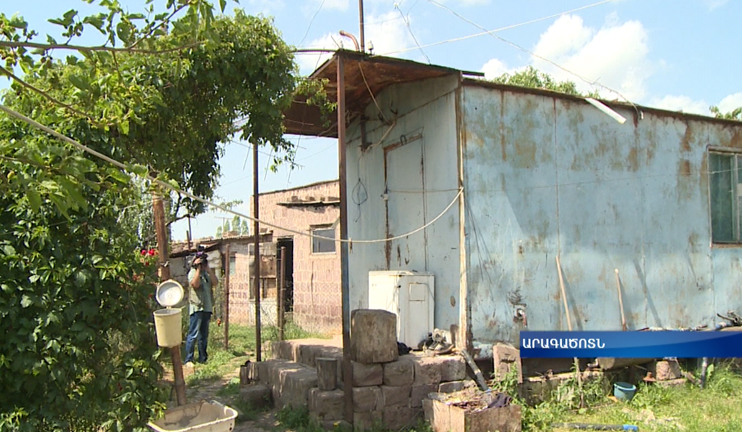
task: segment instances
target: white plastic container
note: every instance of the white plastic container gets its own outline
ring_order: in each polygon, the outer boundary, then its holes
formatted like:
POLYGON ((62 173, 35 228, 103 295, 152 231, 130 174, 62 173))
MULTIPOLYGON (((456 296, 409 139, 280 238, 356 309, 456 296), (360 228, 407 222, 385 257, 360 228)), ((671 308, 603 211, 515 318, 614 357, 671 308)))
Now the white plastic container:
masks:
POLYGON ((229 432, 233 430, 237 413, 234 409, 215 401, 203 401, 195 403, 189 404, 167 410, 164 417, 156 421, 147 424, 153 430, 159 432, 229 432))
POLYGON ((157 338, 157 342, 159 346, 169 348, 179 346, 182 342, 181 315, 181 310, 176 308, 169 308, 154 311, 155 330, 157 338))

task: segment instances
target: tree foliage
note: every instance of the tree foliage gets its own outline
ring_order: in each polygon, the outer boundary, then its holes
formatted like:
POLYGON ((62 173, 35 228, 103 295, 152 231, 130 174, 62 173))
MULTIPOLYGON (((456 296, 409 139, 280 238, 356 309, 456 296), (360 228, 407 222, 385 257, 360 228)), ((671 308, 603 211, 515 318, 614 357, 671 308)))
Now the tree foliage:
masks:
POLYGON ((725 113, 721 112, 718 106, 711 106, 710 109, 711 113, 717 118, 732 120, 742 121, 742 107, 737 108, 731 111, 725 113))
POLYGON ((584 95, 578 91, 576 84, 571 81, 558 81, 546 73, 542 72, 529 65, 526 69, 512 74, 506 73, 491 80, 497 83, 549 90, 559 92, 576 96, 599 97, 597 91, 584 95))
MULTIPOLYGON (((161 372, 151 318, 156 267, 138 253, 142 233, 152 229, 142 218, 130 218, 131 213, 146 208, 150 183, 133 182, 128 174, 155 174, 196 195, 209 198, 219 174, 217 161, 226 140, 235 132, 256 145, 270 145, 290 157, 293 148, 282 138, 281 113, 299 84, 310 90, 320 86, 297 83, 292 53, 268 20, 236 12, 233 18, 215 16, 206 0, 167 0, 164 13, 133 14, 123 10, 117 0, 99 0, 102 12, 84 17, 72 10, 52 22, 61 26, 66 42, 60 43, 50 36, 44 44, 34 41, 37 35, 22 18, 0 15, 0 74, 12 78, 12 87, 3 97, 3 104, 129 166, 127 170, 116 168, 3 113, 0 117, 0 263, 5 269, 0 278, 0 328, 5 340, 0 346, 0 430, 127 430, 140 427, 162 408, 156 382, 161 372), (72 42, 89 29, 101 33, 106 44, 96 47, 78 47, 72 42), (60 59, 50 53, 68 49, 78 54, 60 59)), ((201 204, 176 196, 176 207, 183 204, 190 213, 203 211, 201 204)))

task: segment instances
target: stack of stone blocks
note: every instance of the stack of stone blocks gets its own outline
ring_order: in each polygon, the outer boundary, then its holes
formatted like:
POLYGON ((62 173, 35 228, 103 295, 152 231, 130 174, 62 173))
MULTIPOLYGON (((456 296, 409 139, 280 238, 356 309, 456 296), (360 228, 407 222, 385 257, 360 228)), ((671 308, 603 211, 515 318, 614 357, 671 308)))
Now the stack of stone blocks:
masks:
MULTIPOLYGON (((468 386, 473 385, 473 381, 466 379, 466 368, 464 360, 459 355, 451 355, 431 357, 416 354, 398 355, 396 334, 396 315, 387 311, 375 310, 355 310, 351 317, 351 330, 353 418, 354 426, 359 429, 365 429, 378 424, 390 429, 396 430, 415 425, 422 416, 422 402, 429 393, 440 392, 448 393, 461 390, 468 386)), ((311 417, 328 427, 343 419, 343 390, 325 389, 319 387, 310 390, 308 403, 311 417)))

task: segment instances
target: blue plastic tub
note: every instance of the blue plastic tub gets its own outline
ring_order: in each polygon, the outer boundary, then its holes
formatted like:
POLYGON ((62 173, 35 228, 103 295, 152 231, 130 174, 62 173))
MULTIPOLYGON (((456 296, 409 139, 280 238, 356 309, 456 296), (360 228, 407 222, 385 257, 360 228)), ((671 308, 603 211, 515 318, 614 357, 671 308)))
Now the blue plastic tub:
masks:
POLYGON ((614 396, 619 400, 627 402, 631 400, 634 396, 637 389, 635 385, 629 383, 623 382, 616 382, 614 385, 614 396))

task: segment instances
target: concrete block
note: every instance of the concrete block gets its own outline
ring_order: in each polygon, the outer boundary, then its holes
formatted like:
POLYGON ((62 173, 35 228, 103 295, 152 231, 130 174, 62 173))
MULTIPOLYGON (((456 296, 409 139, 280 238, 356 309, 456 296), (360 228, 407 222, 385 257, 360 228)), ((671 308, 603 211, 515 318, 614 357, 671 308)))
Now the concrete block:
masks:
POLYGON ((358 362, 367 364, 391 362, 397 360, 399 356, 397 347, 396 328, 397 316, 389 311, 361 309, 351 312, 351 345, 352 359, 358 362))
POLYGON ((521 362, 519 350, 509 345, 497 343, 493 348, 494 376, 496 380, 503 380, 510 372, 514 368, 516 369, 518 376, 518 382, 523 383, 521 362))
POLYGON ((382 384, 383 380, 383 369, 381 364, 366 364, 352 361, 353 377, 353 386, 356 387, 377 386, 382 384))
POLYGON ((427 357, 413 356, 412 360, 414 364, 414 385, 438 385, 441 381, 441 361, 435 357, 427 357))
POLYGON ((464 431, 473 432, 488 432, 492 431, 509 432, 521 432, 521 406, 513 405, 503 408, 491 408, 478 411, 467 411, 458 407, 446 404, 437 400, 430 400, 425 402, 425 415, 434 432, 464 431))
POLYGON ((399 386, 412 385, 414 380, 414 367, 415 367, 410 355, 405 355, 400 357, 397 361, 383 364, 383 384, 390 386, 399 386))
POLYGON ((463 390, 465 387, 465 381, 461 380, 462 381, 457 381, 443 382, 439 385, 438 390, 439 393, 451 393, 463 390))
POLYGON ((336 421, 343 419, 344 407, 344 392, 340 390, 326 391, 319 390, 318 388, 312 388, 309 393, 309 398, 308 402, 310 414, 319 421, 328 420, 336 421))
POLYGON ((433 357, 440 362, 440 372, 441 376, 440 381, 445 382, 462 380, 466 378, 466 362, 461 356, 458 355, 446 356, 433 357))
POLYGON ((353 400, 354 412, 359 413, 364 413, 376 411, 383 407, 383 401, 381 389, 378 387, 357 387, 353 389, 353 400))
POLYGON ((334 358, 322 358, 318 357, 316 360, 318 379, 318 388, 325 391, 335 390, 337 388, 338 374, 338 360, 334 358))
POLYGON ((252 408, 265 408, 272 407, 271 391, 266 385, 260 384, 253 384, 251 385, 240 387, 240 399, 252 408))
POLYGON ((398 407, 385 407, 383 411, 382 420, 385 427, 394 431, 412 427, 417 424, 418 420, 422 418, 422 408, 398 407))
POLYGON ((383 385, 381 387, 383 399, 385 407, 402 406, 409 406, 411 391, 411 386, 389 386, 383 385))
POLYGON ((271 375, 272 396, 277 407, 281 408, 287 406, 298 407, 306 407, 308 404, 309 390, 317 386, 317 374, 315 370, 303 365, 297 363, 289 362, 289 364, 281 365, 275 367, 271 375))
POLYGON ((353 417, 354 425, 355 430, 361 430, 359 431, 367 430, 371 429, 382 424, 383 418, 383 411, 372 411, 370 412, 361 412, 363 413, 356 412, 353 417))
POLYGON ((413 385, 411 388, 410 402, 410 406, 415 408, 422 407, 422 401, 427 398, 428 394, 437 392, 438 384, 425 384, 421 385, 413 385))

